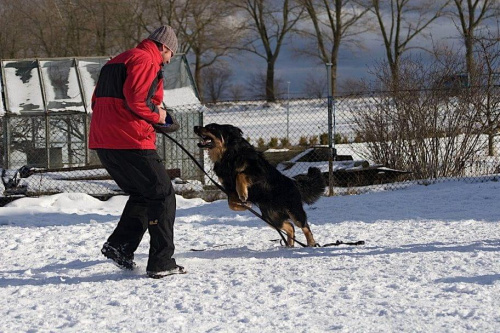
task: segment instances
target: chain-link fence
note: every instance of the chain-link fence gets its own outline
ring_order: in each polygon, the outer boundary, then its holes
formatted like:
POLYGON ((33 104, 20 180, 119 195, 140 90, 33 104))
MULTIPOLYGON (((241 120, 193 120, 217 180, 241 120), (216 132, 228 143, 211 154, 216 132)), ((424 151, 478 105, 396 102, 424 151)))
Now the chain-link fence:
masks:
MULTIPOLYGON (((91 115, 80 113, 58 113, 33 116, 10 116, 0 117, 2 126, 2 191, 4 196, 53 194, 63 192, 81 192, 100 197, 107 197, 121 192, 102 167, 95 151, 88 149, 88 130, 91 115)), ((158 133, 157 140, 157 150, 172 178, 183 178, 201 183, 203 178, 199 169, 193 168, 194 163, 171 141, 158 133)), ((181 130, 170 135, 189 150, 197 154, 197 141, 190 132, 193 127, 200 124, 199 104, 194 106, 186 106, 176 113, 176 118, 181 125, 181 130)))
POLYGON ((210 107, 211 111, 204 115, 204 122, 230 123, 241 128, 250 142, 260 149, 266 150, 265 155, 280 171, 289 176, 305 173, 310 166, 319 167, 328 179, 332 193, 358 193, 375 187, 394 189, 417 182, 425 183, 442 179, 465 177, 477 180, 494 177, 500 172, 500 160, 498 156, 498 133, 500 117, 500 87, 486 88, 472 88, 458 90, 424 90, 358 94, 334 98, 330 106, 327 99, 309 100, 282 100, 276 103, 257 102, 249 103, 225 103, 210 107), (332 127, 329 131, 329 114, 332 114, 332 127))
MULTIPOLYGON (((17 195, 35 195, 65 192, 82 192, 97 196, 108 196, 119 192, 118 188, 103 169, 95 153, 88 149, 88 132, 91 114, 91 98, 102 67, 110 57, 72 58, 0 60, 0 93, 1 159, 0 164, 2 175, 0 199, 17 195)), ((199 100, 185 55, 180 54, 173 58, 169 65, 163 68, 164 74, 163 84, 165 101, 172 107, 183 105, 177 116, 183 127, 175 136, 187 147, 192 150, 196 150, 196 142, 188 139, 188 128, 200 123, 199 100)), ((172 177, 185 177, 189 179, 200 179, 199 174, 190 174, 185 158, 171 142, 159 136, 158 143, 158 151, 165 160, 165 166, 171 173, 172 177)))
MULTIPOLYGON (((193 132, 193 126, 211 123, 227 123, 241 128, 245 138, 259 150, 264 151, 264 156, 284 174, 291 177, 306 172, 311 165, 320 168, 328 181, 331 194, 358 193, 373 189, 395 189, 419 182, 425 183, 452 178, 485 179, 495 177, 500 171, 500 160, 497 155, 498 147, 498 128, 500 113, 500 88, 488 89, 469 88, 459 93, 448 94, 442 91, 410 91, 394 93, 374 93, 335 97, 330 104, 327 99, 285 100, 269 103, 264 101, 242 102, 225 102, 203 107, 177 107, 177 113, 182 129, 173 135, 207 170, 211 169, 210 162, 196 144, 198 139, 193 132)), ((4 195, 20 192, 29 195, 62 192, 83 192, 98 196, 114 195, 119 190, 99 164, 98 158, 86 147, 89 120, 86 114, 70 114, 53 116, 49 114, 38 117, 13 116, 0 118, 2 126, 2 168, 7 170, 4 174, 4 185, 10 181, 16 185, 5 189, 4 195)), ((186 154, 165 137, 158 134, 158 150, 172 176, 188 188, 199 188, 207 182, 202 173, 186 154)))

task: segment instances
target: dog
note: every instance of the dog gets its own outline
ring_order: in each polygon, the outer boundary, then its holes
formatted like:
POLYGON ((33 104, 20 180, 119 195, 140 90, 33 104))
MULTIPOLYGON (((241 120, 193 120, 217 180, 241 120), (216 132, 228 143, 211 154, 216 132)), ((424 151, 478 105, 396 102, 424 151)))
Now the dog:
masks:
POLYGON ((325 190, 325 180, 319 168, 309 168, 307 175, 300 175, 292 179, 282 174, 265 159, 262 153, 256 150, 242 135, 242 130, 232 125, 211 123, 205 126, 194 126, 194 133, 201 138, 198 147, 208 150, 208 155, 213 164, 213 169, 225 190, 228 197, 228 204, 231 209, 237 211, 245 211, 252 203, 258 206, 265 220, 278 229, 283 230, 287 235, 287 242, 289 247, 293 247, 295 232, 294 224, 302 230, 307 240, 307 246, 313 247, 317 244, 309 227, 306 213, 303 208, 303 203, 311 204, 318 200, 325 190))

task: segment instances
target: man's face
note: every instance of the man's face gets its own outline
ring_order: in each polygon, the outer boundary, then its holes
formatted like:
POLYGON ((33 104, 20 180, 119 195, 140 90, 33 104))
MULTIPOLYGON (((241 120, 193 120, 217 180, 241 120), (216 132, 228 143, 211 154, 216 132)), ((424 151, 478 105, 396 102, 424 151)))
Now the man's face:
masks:
POLYGON ((164 45, 162 47, 161 57, 162 55, 162 61, 164 64, 168 64, 173 56, 174 56, 173 52, 168 48, 164 45))

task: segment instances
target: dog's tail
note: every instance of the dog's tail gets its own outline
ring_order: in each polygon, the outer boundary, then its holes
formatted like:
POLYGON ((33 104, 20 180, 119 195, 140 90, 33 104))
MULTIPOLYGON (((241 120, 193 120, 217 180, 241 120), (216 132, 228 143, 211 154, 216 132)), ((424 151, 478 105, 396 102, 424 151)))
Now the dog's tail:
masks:
POLYGON ((313 167, 309 167, 307 175, 298 175, 294 177, 295 180, 303 201, 304 203, 311 204, 318 200, 324 192, 326 187, 325 180, 319 168, 313 167))

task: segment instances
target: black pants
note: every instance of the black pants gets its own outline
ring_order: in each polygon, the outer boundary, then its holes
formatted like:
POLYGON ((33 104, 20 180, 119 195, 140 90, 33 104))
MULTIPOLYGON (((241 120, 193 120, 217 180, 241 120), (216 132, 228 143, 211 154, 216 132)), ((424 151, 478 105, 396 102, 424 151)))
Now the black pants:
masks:
POLYGON ((176 263, 172 257, 175 249, 173 241, 174 233, 173 229, 175 217, 176 205, 175 193, 172 186, 171 181, 162 163, 160 158, 155 150, 130 150, 98 149, 97 153, 103 165, 120 188, 130 196, 116 228, 107 241, 113 246, 121 248, 127 255, 133 255, 140 243, 146 230, 150 233, 150 247, 147 271, 162 271, 175 267, 176 263))

